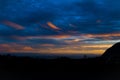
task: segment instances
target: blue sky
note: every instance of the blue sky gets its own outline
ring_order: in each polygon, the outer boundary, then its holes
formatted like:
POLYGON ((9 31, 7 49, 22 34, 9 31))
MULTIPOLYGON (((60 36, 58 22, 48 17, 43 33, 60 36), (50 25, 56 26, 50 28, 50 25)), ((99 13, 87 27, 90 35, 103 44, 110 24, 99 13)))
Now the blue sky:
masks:
POLYGON ((65 0, 18 0, 1 0, 0 3, 0 42, 1 52, 25 52, 42 53, 49 54, 47 53, 62 54, 87 54, 92 53, 97 54, 101 54, 109 47, 113 44, 117 42, 119 42, 120 32, 119 33, 120 27, 119 28, 120 22, 120 7, 119 5, 120 1, 118 0, 65 0))

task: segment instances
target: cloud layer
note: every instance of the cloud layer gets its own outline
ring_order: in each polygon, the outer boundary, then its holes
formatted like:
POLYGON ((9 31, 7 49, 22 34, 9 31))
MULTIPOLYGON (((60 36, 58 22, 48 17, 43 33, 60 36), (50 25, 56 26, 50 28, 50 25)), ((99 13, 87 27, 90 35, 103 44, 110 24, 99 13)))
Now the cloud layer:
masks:
POLYGON ((111 46, 113 44, 117 42, 119 42, 120 32, 120 26, 119 28, 120 22, 120 7, 119 5, 120 1, 118 0, 115 1, 111 0, 59 0, 61 1, 55 0, 18 0, 20 1, 15 0, 9 1, 11 0, 3 0, 5 1, 0 1, 0 43, 1 51, 4 52, 25 52, 52 53, 83 53, 91 53, 100 54, 104 52, 104 50, 111 46))

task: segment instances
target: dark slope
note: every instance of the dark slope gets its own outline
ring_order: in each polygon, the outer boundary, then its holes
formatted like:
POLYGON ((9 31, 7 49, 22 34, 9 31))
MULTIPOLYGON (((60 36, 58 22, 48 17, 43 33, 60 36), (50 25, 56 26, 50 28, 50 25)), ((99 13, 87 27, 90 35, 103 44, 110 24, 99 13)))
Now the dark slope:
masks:
POLYGON ((106 50, 104 54, 103 53, 102 57, 105 61, 107 63, 111 63, 120 64, 120 42, 118 43, 117 43, 110 48, 106 50))

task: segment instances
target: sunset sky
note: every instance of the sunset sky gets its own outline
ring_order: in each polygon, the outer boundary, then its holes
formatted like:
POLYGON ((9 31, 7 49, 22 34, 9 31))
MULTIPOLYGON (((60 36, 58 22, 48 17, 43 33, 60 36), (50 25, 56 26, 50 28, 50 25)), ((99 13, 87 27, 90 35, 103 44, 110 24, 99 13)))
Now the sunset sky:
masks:
POLYGON ((110 47, 115 43, 120 41, 120 0, 0 0, 0 52, 6 53, 17 53, 19 52, 26 53, 30 52, 31 53, 54 54, 102 54, 106 49, 110 47))

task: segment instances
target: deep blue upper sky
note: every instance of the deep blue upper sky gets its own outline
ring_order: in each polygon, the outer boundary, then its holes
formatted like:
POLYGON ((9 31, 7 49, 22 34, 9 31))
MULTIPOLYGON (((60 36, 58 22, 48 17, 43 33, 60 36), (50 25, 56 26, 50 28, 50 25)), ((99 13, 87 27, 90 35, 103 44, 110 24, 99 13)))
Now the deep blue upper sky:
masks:
POLYGON ((16 33, 16 35, 39 35, 37 34, 43 35, 50 34, 54 34, 54 32, 48 31, 47 32, 43 30, 40 32, 34 32, 35 27, 36 27, 40 26, 35 23, 39 23, 44 24, 49 21, 50 21, 61 28, 65 29, 66 31, 70 30, 74 30, 83 33, 97 33, 110 32, 119 31, 119 27, 120 11, 119 12, 120 8, 119 4, 120 2, 119 0, 112 1, 114 0, 58 0, 18 0, 1 0, 0 3, 0 20, 9 20, 17 23, 25 27, 30 32, 26 33, 23 31, 22 30, 22 34, 18 32, 14 31, 12 33, 10 29, 9 28, 7 33, 4 33, 4 28, 5 26, 1 24, 1 29, 0 33, 3 34, 9 35, 13 33, 13 34, 16 33), (76 29, 72 29, 74 28, 68 25, 71 24, 72 24, 76 26, 78 27, 76 29), (101 20, 103 22, 100 24, 96 23, 97 20, 101 20), (31 32, 32 30, 32 34, 31 32))
MULTIPOLYGON (((86 41, 91 41, 91 38, 88 34, 90 34, 94 36, 96 38, 92 39, 94 41, 106 40, 105 39, 104 33, 109 35, 114 33, 119 33, 120 27, 120 0, 18 0, 0 0, 0 43, 3 44, 9 44, 14 43, 26 46, 28 46, 28 45, 32 48, 38 48, 38 44, 43 45, 44 43, 47 47, 51 45, 52 46, 51 44, 56 45, 61 48, 62 47, 68 46, 68 43, 65 42, 65 40, 73 40, 80 41, 76 39, 82 39, 83 42, 79 42, 79 44, 80 44, 86 41), (80 34, 85 34, 87 35, 87 39, 83 36, 78 37, 78 35, 82 35, 80 34), (96 34, 97 35, 101 35, 101 37, 97 38, 96 34), (21 39, 25 39, 24 41, 21 41, 21 39), (62 37, 66 36, 65 38, 62 37), (38 38, 39 35, 39 40, 38 38)), ((116 34, 116 36, 109 36, 110 39, 106 39, 109 40, 113 40, 114 38, 118 40, 119 36, 116 34)), ((69 44, 73 46, 73 43, 69 44)))

